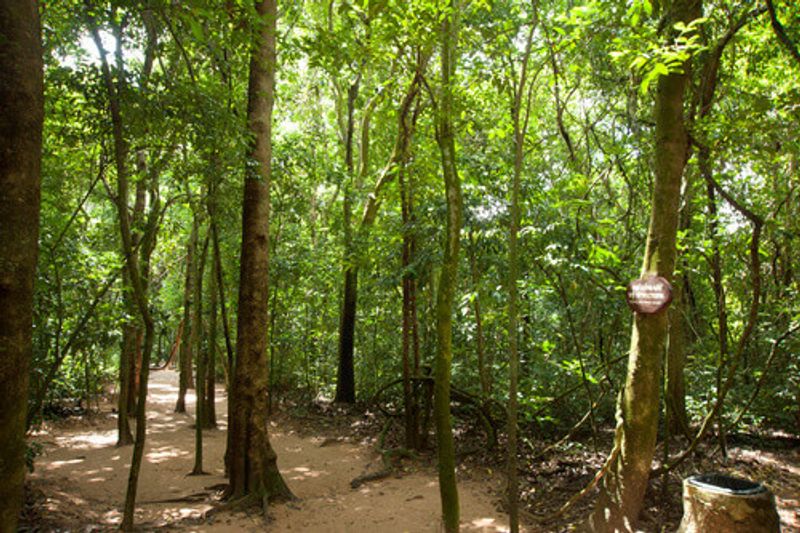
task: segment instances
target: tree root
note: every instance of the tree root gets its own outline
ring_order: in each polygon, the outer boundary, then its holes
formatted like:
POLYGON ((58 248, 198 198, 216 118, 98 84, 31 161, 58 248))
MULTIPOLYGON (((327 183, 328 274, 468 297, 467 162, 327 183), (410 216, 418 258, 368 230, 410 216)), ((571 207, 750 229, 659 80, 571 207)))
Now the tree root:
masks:
POLYGON ((379 471, 371 473, 363 474, 353 479, 350 483, 351 489, 357 489, 362 485, 369 482, 384 479, 391 476, 394 472, 394 468, 386 468, 379 471))
POLYGON ((208 498, 210 494, 206 492, 200 492, 181 497, 161 499, 155 500, 146 500, 137 503, 142 505, 149 504, 181 503, 190 503, 199 502, 204 500, 208 498))
POLYGON ((581 499, 597 486, 600 481, 615 465, 621 450, 621 432, 618 427, 615 437, 614 445, 606 461, 603 466, 597 473, 593 479, 580 491, 572 496, 561 508, 544 518, 544 521, 549 522, 554 520, 562 516, 581 499))

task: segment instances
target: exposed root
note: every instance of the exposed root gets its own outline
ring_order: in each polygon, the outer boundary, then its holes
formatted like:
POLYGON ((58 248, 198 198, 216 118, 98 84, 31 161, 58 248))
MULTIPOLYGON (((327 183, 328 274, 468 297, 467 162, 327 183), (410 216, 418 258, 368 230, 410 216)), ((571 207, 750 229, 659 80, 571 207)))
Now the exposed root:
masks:
POLYGON ((368 482, 380 480, 384 479, 391 476, 394 472, 394 468, 385 468, 385 469, 375 472, 361 475, 355 478, 351 481, 350 485, 352 489, 357 489, 362 485, 368 482))

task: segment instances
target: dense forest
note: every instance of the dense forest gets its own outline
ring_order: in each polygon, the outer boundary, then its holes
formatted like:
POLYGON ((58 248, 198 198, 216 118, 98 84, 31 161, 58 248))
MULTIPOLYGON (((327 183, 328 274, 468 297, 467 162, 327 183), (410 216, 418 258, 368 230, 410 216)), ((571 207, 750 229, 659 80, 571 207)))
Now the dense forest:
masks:
MULTIPOLYGON (((110 431, 104 446, 126 465, 107 528, 155 527, 140 511, 155 447, 149 440, 170 423, 149 416, 157 404, 166 420, 181 420, 193 475, 224 468, 224 482, 206 494, 216 516, 260 509, 280 531, 288 522, 270 514, 295 503, 298 490, 272 433, 306 420, 305 434, 323 436, 333 426, 347 443, 366 439, 379 455, 380 470, 352 479, 352 489, 428 467, 437 495, 425 531, 469 529, 470 503, 459 505, 465 469, 499 474, 497 516, 510 530, 555 531, 575 527, 604 531, 665 530, 678 525, 656 502, 681 507, 681 478, 705 469, 759 478, 777 495, 783 531, 800 530, 800 76, 800 10, 794 0, 297 0, 0 0, 0 429, 0 531, 36 530, 48 492, 49 454, 79 419, 110 431), (778 453, 791 480, 740 468, 744 450, 778 453), (653 309, 625 303, 637 289, 658 282, 663 297, 653 309), (549 493, 559 475, 575 481, 549 493)), ((329 531, 370 531, 348 526, 331 514, 329 531)), ((401 515, 415 497, 389 504, 401 515)))

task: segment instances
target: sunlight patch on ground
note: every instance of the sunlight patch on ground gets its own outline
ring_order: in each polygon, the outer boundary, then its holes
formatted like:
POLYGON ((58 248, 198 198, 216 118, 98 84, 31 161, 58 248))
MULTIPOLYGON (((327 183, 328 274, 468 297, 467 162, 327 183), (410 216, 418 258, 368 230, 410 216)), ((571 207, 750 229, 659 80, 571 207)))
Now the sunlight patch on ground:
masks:
POLYGON ((80 433, 56 438, 57 444, 61 447, 65 447, 75 449, 91 449, 112 446, 116 443, 117 439, 116 429, 112 430, 87 433, 80 433))
POLYGON ((800 467, 777 459, 771 453, 760 450, 739 449, 736 453, 740 457, 756 461, 776 468, 780 470, 785 470, 794 475, 800 477, 800 467))
POLYGON ((489 532, 504 533, 510 531, 507 527, 497 523, 496 519, 488 517, 477 518, 469 522, 468 529, 472 530, 489 532))
POLYGON ((66 465, 72 465, 81 463, 85 460, 85 456, 77 459, 58 461, 54 461, 46 465, 46 470, 54 470, 66 465))
POLYGON ((171 446, 165 446, 151 451, 146 454, 147 462, 157 464, 179 457, 184 457, 190 455, 187 451, 171 446))
POLYGON ((328 475, 329 473, 325 471, 321 471, 313 470, 307 467, 301 466, 299 467, 291 468, 290 472, 297 473, 292 475, 289 479, 299 481, 304 479, 313 478, 317 478, 323 475, 328 475))

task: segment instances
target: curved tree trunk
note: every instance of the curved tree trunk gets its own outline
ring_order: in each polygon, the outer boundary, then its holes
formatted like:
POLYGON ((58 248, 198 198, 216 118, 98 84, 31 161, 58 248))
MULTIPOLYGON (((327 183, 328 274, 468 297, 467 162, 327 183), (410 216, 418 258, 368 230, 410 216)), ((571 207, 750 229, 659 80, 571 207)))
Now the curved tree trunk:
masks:
MULTIPOLYGON (((118 46, 115 55, 119 79, 115 84, 100 35, 98 23, 88 8, 86 18, 101 61, 102 76, 109 101, 109 110, 111 115, 115 166, 117 174, 117 186, 114 201, 117 211, 121 242, 121 252, 130 283, 131 294, 144 327, 144 342, 142 353, 140 384, 142 392, 139 396, 136 411, 136 429, 134 446, 128 480, 121 529, 126 532, 133 529, 134 513, 138 484, 138 478, 143 457, 146 434, 146 403, 150 361, 154 340, 155 324, 150 313, 148 297, 149 260, 155 245, 160 211, 156 176, 151 176, 151 206, 146 228, 140 243, 132 230, 128 204, 129 190, 127 160, 129 151, 124 132, 120 98, 125 85, 124 66, 122 46, 118 46), (138 255, 135 245, 140 244, 138 255)), ((112 24, 117 42, 122 44, 122 26, 112 24)), ((155 45, 152 40, 147 46, 155 45)))
POLYGON ((0 350, 0 387, 3 391, 3 405, 0 411, 0 531, 16 531, 22 499, 25 470, 25 431, 28 396, 29 365, 32 347, 33 290, 38 250, 41 157, 43 117, 43 64, 37 0, 22 1, 0 0, 0 40, 3 50, 0 54, 0 100, 4 108, 0 116, 0 241, 0 350))
POLYGON ((260 502, 290 498, 291 494, 277 467, 277 457, 269 441, 267 414, 268 386, 267 344, 269 280, 269 190, 271 175, 271 126, 274 92, 276 51, 275 44, 277 9, 275 0, 256 0, 255 7, 260 18, 259 29, 254 34, 251 55, 248 94, 248 128, 253 135, 247 162, 244 192, 238 324, 237 357, 233 380, 229 464, 230 486, 228 492, 230 498, 251 497, 260 502))

